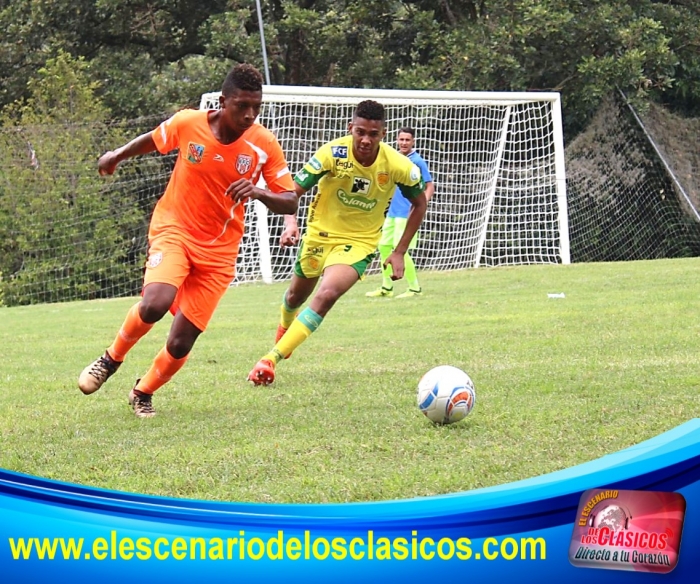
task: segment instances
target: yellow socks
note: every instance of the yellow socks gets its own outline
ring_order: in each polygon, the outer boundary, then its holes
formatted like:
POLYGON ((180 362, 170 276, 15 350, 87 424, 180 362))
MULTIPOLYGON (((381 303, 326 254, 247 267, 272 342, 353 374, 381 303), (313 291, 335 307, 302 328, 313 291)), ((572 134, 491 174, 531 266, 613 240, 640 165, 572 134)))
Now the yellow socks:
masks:
POLYGON ((301 345, 320 325, 324 318, 307 306, 294 320, 289 326, 287 331, 284 336, 269 353, 261 358, 272 361, 275 365, 286 356, 291 353, 301 345))

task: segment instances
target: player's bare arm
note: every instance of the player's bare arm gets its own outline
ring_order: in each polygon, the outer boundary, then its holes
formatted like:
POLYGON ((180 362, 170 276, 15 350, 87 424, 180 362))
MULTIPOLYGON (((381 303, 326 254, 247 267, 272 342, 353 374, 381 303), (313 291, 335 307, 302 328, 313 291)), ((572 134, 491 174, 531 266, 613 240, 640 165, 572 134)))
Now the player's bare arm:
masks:
POLYGON ((299 229, 295 215, 285 215, 284 221, 285 227, 280 237, 280 247, 290 247, 298 244, 300 235, 299 229))
POLYGON ((411 241, 421 224, 427 208, 427 200, 425 191, 411 200, 411 209, 408 216, 405 230, 398 244, 386 260, 384 266, 392 265, 392 280, 400 280, 404 274, 404 256, 407 251, 411 241))
POLYGON ((234 202, 239 202, 249 198, 255 200, 259 200, 269 208, 273 213, 284 214, 296 214, 298 207, 298 198, 296 193, 292 191, 286 191, 279 193, 273 193, 267 190, 256 187, 249 179, 241 178, 230 184, 226 191, 226 195, 231 197, 234 202))
POLYGON ((139 136, 128 143, 115 150, 107 152, 101 156, 98 162, 98 171, 100 175, 112 175, 119 163, 130 158, 140 155, 156 151, 156 146, 150 131, 139 136))
MULTIPOLYGON (((297 221, 297 214, 293 214, 285 215, 284 220, 285 227, 280 237, 280 247, 290 247, 298 244, 300 240, 300 232, 297 221)), ((295 182, 295 190, 298 200, 306 191, 302 186, 295 182)))
POLYGON ((435 191, 435 187, 434 182, 430 181, 431 182, 426 182, 426 187, 425 192, 426 202, 429 202, 433 196, 435 191))

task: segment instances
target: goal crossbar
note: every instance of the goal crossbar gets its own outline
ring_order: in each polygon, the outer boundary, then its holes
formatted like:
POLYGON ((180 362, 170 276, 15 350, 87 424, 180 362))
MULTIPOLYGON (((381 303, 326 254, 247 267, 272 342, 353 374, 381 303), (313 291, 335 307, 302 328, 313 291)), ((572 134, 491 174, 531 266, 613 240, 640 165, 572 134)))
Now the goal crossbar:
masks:
MULTIPOLYGON (((419 234, 419 245, 411 254, 420 269, 457 269, 504 265, 570 262, 563 138, 560 95, 554 92, 475 92, 339 88, 265 85, 259 122, 274 131, 295 174, 322 144, 345 134, 355 105, 366 98, 381 102, 386 108, 387 142, 392 144, 399 128, 408 125, 416 130, 416 147, 429 165, 436 189, 419 234)), ((237 266, 237 282, 261 280, 268 282, 288 279, 292 276, 296 250, 280 249, 278 240, 284 227, 282 218, 252 205, 246 205, 246 228, 237 266)), ((202 94, 199 109, 219 109, 220 91, 202 94)), ((299 221, 303 230, 309 196, 300 201, 299 221)), ((376 261, 367 272, 376 274, 379 265, 376 261)))
MULTIPOLYGON (((263 85, 263 103, 270 103, 282 100, 300 103, 318 103, 321 97, 325 103, 354 104, 364 99, 374 99, 384 104, 419 105, 431 104, 452 105, 472 104, 505 105, 521 104, 533 102, 559 102, 561 94, 554 92, 494 92, 458 91, 367 89, 295 86, 263 85)), ((200 100, 200 109, 218 109, 218 102, 221 91, 203 93, 200 100)))

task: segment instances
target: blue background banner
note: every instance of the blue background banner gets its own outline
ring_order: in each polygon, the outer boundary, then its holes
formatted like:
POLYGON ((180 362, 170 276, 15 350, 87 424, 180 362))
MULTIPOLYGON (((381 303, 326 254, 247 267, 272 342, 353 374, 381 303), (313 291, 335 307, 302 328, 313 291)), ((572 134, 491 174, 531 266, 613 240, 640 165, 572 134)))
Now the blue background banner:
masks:
POLYGON ((554 473, 491 488, 434 497, 385 502, 317 505, 230 503, 164 498, 91 488, 0 470, 0 580, 7 582, 39 582, 81 577, 96 579, 102 584, 130 580, 149 582, 232 581, 332 581, 336 582, 421 581, 434 577, 474 582, 501 582, 516 577, 519 584, 530 582, 629 582, 696 582, 699 564, 694 550, 700 543, 700 419, 696 419, 641 444, 588 463, 554 473), (677 492, 685 497, 687 505, 678 566, 665 575, 573 567, 569 562, 568 552, 581 493, 596 488, 677 492), (35 546, 55 546, 54 560, 48 559, 51 549, 43 549, 43 560, 35 546))

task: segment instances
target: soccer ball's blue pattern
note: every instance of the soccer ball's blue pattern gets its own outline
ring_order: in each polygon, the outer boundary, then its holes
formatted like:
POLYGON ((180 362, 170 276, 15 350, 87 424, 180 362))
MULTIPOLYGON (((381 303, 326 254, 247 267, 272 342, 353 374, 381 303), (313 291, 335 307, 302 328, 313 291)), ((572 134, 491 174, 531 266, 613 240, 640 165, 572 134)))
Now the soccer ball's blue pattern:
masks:
POLYGON ((418 384, 417 401, 419 410, 429 419, 437 424, 450 424, 460 421, 470 413, 476 403, 476 397, 474 385, 470 377, 462 370, 452 366, 444 365, 433 368, 422 377, 418 384))
POLYGON ((419 409, 424 412, 430 409, 438 395, 439 388, 437 383, 435 383, 432 388, 428 388, 422 395, 420 391, 418 395, 419 403, 419 409))

